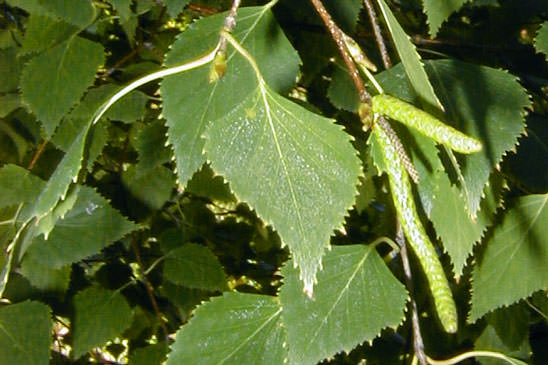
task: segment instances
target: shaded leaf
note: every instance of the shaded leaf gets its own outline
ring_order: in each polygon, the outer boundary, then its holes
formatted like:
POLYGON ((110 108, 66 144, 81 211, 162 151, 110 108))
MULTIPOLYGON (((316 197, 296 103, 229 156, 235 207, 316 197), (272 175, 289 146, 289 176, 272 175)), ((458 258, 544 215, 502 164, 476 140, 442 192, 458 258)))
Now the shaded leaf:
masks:
POLYGON ((21 66, 20 60, 17 57, 17 52, 15 48, 8 48, 6 49, 0 49, 0 92, 7 92, 16 91, 19 82, 21 66))
POLYGON ((5 94, 7 95, 0 96, 0 118, 3 118, 16 109, 22 106, 21 99, 20 101, 20 96, 17 94, 5 94))
POLYGON ((100 288, 92 287, 81 291, 74 296, 73 349, 73 358, 76 359, 97 346, 99 346, 121 334, 126 329, 130 326, 132 317, 132 311, 124 297, 119 292, 107 290, 100 288))
POLYGON ((143 127, 138 133, 134 141, 134 145, 139 154, 139 160, 137 166, 138 173, 143 174, 156 167, 170 161, 172 153, 171 149, 166 146, 167 136, 167 129, 164 125, 164 121, 158 120, 143 127))
POLYGON ((226 277, 223 268, 218 259, 208 247, 196 244, 189 243, 169 252, 166 257, 164 265, 164 278, 176 284, 182 285, 189 288, 203 289, 213 291, 218 290, 222 290, 226 288, 226 277))
POLYGON ((474 342, 475 348, 479 351, 493 351, 501 353, 512 358, 506 358, 504 362, 500 359, 485 357, 479 357, 478 359, 480 364, 485 365, 500 365, 503 363, 513 365, 526 365, 527 363, 518 358, 528 359, 531 355, 531 349, 528 342, 523 343, 520 349, 513 351, 506 346, 501 340, 492 326, 487 326, 479 338, 474 342))
POLYGON ((489 324, 495 329, 497 336, 509 350, 519 350, 520 346, 522 346, 525 340, 528 340, 530 321, 529 309, 524 303, 520 302, 505 308, 500 308, 489 314, 487 319, 489 324))
POLYGON ((71 266, 64 266, 60 268, 50 268, 44 258, 44 257, 39 256, 39 251, 30 249, 21 264, 20 271, 21 274, 28 279, 32 286, 40 290, 64 293, 68 288, 70 280, 71 266))
POLYGON ((164 342, 154 344, 139 348, 138 348, 129 355, 129 363, 135 365, 159 365, 163 364, 166 358, 168 347, 164 342))
POLYGON ((310 112, 273 92, 266 85, 261 85, 252 94, 241 100, 240 104, 223 118, 211 125, 207 132, 205 149, 215 171, 227 178, 234 193, 240 200, 249 203, 266 223, 272 225, 280 235, 283 244, 288 244, 296 263, 299 267, 306 291, 310 293, 325 249, 334 230, 342 225, 346 212, 354 203, 358 178, 361 173, 361 164, 350 142, 350 137, 330 120, 310 112))
POLYGON ((280 318, 282 310, 277 299, 269 296, 237 293, 231 292, 215 298, 197 308, 192 319, 185 325, 181 327, 177 333, 167 361, 167 365, 180 364, 208 364, 217 363, 250 364, 282 364, 287 356, 287 351, 283 344, 285 340, 285 335, 280 318))
POLYGON ((548 239, 548 195, 528 195, 519 199, 514 207, 507 212, 501 225, 496 226, 490 239, 485 243, 487 247, 481 261, 476 264, 473 275, 471 309, 469 321, 474 322, 488 312, 502 306, 507 306, 540 290, 546 290, 548 286, 548 239))
POLYGON ((535 39, 535 48, 537 52, 543 52, 548 62, 548 21, 545 21, 541 26, 539 30, 535 39))
POLYGON ((174 188, 175 181, 175 177, 172 171, 162 166, 159 166, 144 173, 139 174, 137 166, 133 165, 122 173, 122 183, 131 193, 135 198, 141 201, 151 208, 157 210, 161 208, 170 197, 174 188))
POLYGON ((37 14, 31 14, 26 25, 25 33, 22 44, 22 53, 38 53, 44 51, 65 41, 78 32, 78 28, 66 22, 56 20, 49 17, 37 14))
POLYGON ((403 64, 407 77, 412 87, 419 98, 420 102, 425 108, 428 113, 434 110, 443 109, 441 104, 436 95, 422 64, 421 59, 409 37, 402 28, 393 14, 390 9, 383 0, 377 0, 384 18, 386 22, 402 64, 403 64))
POLYGON ((190 1, 191 0, 164 0, 164 4, 165 3, 167 7, 167 11, 171 18, 175 18, 181 13, 184 8, 190 1))
POLYGON ((81 97, 93 81, 98 67, 104 63, 103 47, 99 44, 80 37, 71 37, 70 39, 54 47, 31 59, 23 71, 21 82, 22 96, 23 100, 42 123, 47 137, 51 137, 60 120, 81 97))
POLYGON ((445 0, 441 1, 433 0, 423 0, 424 11, 427 16, 430 36, 433 38, 435 38, 443 22, 447 20, 452 13, 460 9, 465 3, 469 2, 469 0, 445 0))
POLYGON ((221 176, 216 175, 208 164, 204 164, 200 170, 194 174, 192 178, 188 183, 186 191, 199 196, 223 202, 235 202, 237 201, 235 197, 232 193, 228 184, 221 176))
MULTIPOLYGON (((256 79, 247 61, 231 50, 228 54, 227 71, 224 77, 216 83, 208 83, 209 66, 189 72, 167 77, 163 80, 160 90, 163 98, 163 114, 166 118, 169 128, 168 139, 173 148, 177 166, 178 183, 184 187, 187 182, 207 159, 203 153, 204 143, 202 136, 209 122, 223 117, 246 97, 248 93, 256 88, 256 79)), ((250 52, 264 73, 264 78, 275 91, 288 90, 295 82, 298 69, 299 59, 296 53, 277 24, 268 6, 243 8, 238 11, 238 21, 233 33, 250 52)), ((201 56, 215 47, 226 13, 206 17, 193 24, 177 38, 166 57, 166 67, 201 56)))
POLYGON ((123 101, 116 103, 107 111, 103 117, 111 120, 120 121, 127 123, 131 123, 135 121, 143 118, 146 108, 146 104, 148 101, 148 96, 137 90, 135 90, 124 96, 123 101))
POLYGON ((353 82, 345 66, 344 66, 336 62, 334 64, 335 68, 331 77, 331 81, 328 90, 327 95, 335 107, 353 112, 357 112, 360 101, 358 94, 354 88, 349 86, 353 82))
POLYGON ((25 169, 16 165, 7 164, 0 169, 0 207, 4 207, 21 203, 30 203, 34 201, 46 183, 25 169))
POLYGON ((50 317, 50 308, 44 304, 30 301, 0 307, 0 363, 5 364, 27 364, 31 365, 40 364, 49 364, 49 350, 51 342, 52 321, 50 317))
POLYGON ((108 201, 101 196, 91 188, 85 186, 81 186, 74 206, 57 222, 47 238, 37 237, 26 254, 40 256, 44 264, 51 268, 59 268, 80 260, 97 253, 103 248, 120 239, 128 233, 139 228, 135 224, 129 221, 109 205, 108 201))
POLYGON ((132 0, 109 0, 112 5, 113 5, 117 12, 120 17, 120 22, 123 23, 127 21, 132 13, 131 10, 130 5, 131 7, 132 0))
POLYGON ((323 262, 323 270, 318 273, 318 282, 312 299, 302 293, 297 271, 289 262, 282 270, 284 281, 280 294, 280 298, 283 308, 282 320, 285 328, 287 329, 290 363, 301 364, 312 364, 343 351, 348 352, 361 343, 372 340, 379 335, 382 329, 388 327, 397 327, 403 320, 407 294, 405 288, 388 269, 373 246, 354 245, 350 246, 335 246, 325 256, 323 262))
POLYGON ((62 19, 66 22, 70 23, 82 28, 88 26, 92 21, 95 16, 95 10, 92 4, 89 0, 73 0, 69 1, 63 0, 37 0, 40 5, 48 14, 62 19))

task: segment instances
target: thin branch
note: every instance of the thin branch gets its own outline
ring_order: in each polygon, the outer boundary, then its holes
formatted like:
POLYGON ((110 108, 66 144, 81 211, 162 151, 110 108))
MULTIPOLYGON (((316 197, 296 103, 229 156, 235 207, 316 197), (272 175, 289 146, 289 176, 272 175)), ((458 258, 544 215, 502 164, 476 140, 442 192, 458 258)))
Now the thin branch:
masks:
POLYGON ((169 333, 163 319, 157 302, 155 296, 153 292, 153 288, 150 282, 147 277, 149 271, 145 272, 143 269, 143 263, 140 254, 139 248, 136 241, 134 236, 132 236, 132 247, 135 254, 136 258, 146 290, 160 325, 164 333, 166 343, 168 343, 168 337, 169 333))
POLYGON ((414 297, 414 290, 411 271, 406 246, 405 239, 402 227, 398 220, 397 225, 396 241, 400 247, 400 253, 403 265, 405 275, 406 285, 409 291, 410 295, 411 318, 412 326, 414 351, 420 364, 425 365, 427 364, 427 357, 424 351, 424 345, 420 329, 417 306, 414 297))
POLYGON ((382 33, 379 25, 377 16, 373 5, 371 0, 363 0, 373 29, 374 34, 381 56, 385 69, 389 69, 392 65, 382 33))
POLYGON ((369 93, 368 93, 360 76, 357 68, 347 50, 341 31, 325 8, 320 0, 310 0, 316 11, 323 21, 335 43, 348 69, 359 95, 361 102, 366 102, 370 105, 371 97, 369 93))
POLYGON ((47 140, 44 140, 40 145, 37 150, 28 166, 28 170, 32 170, 38 159, 44 150, 45 147, 47 143, 47 140))

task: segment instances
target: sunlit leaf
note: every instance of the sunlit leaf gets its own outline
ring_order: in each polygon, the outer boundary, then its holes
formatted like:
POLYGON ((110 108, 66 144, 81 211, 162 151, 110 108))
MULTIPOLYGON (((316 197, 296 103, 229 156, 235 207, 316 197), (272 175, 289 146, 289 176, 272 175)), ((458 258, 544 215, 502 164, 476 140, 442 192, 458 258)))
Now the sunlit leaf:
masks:
MULTIPOLYGON (((163 99, 163 113, 167 120, 169 142, 173 147, 177 165, 178 183, 184 186, 192 176, 206 161, 206 157, 203 153, 204 143, 202 136, 209 122, 223 117, 246 97, 256 86, 256 79, 247 61, 232 50, 228 52, 226 76, 214 83, 208 83, 209 67, 168 77, 162 81, 161 92, 163 99)), ((239 9, 238 21, 233 33, 249 51, 256 60, 263 73, 264 78, 275 91, 288 90, 295 82, 298 69, 299 59, 269 10, 269 6, 239 9)), ((205 18, 195 23, 177 38, 166 57, 166 65, 169 66, 193 59, 215 48, 226 13, 205 18)))
POLYGON ((335 229, 340 227, 347 211, 355 201, 357 179, 361 173, 360 162, 350 142, 350 137, 330 120, 310 112, 280 96, 265 86, 260 87, 243 99, 235 109, 211 125, 207 132, 205 149, 215 171, 227 178, 233 191, 238 198, 250 204, 262 219, 276 229, 284 243, 288 245, 299 268, 306 291, 311 292, 324 251, 329 245, 329 239, 335 229))
POLYGON ((293 268, 291 263, 286 264, 282 270, 284 281, 280 294, 283 311, 282 318, 284 326, 287 330, 290 363, 301 364, 314 364, 325 358, 331 357, 342 351, 348 352, 360 343, 372 340, 379 335, 382 329, 388 327, 397 327, 403 320, 407 294, 405 288, 392 274, 372 246, 354 245, 350 246, 335 246, 323 259, 323 270, 318 273, 318 283, 315 289, 313 298, 309 298, 302 292, 297 270, 293 268))
POLYGON ((204 364, 221 363, 244 364, 282 364, 287 356, 287 349, 283 345, 286 336, 281 323, 281 308, 277 298, 263 295, 245 294, 233 292, 225 294, 221 297, 214 298, 209 302, 198 307, 189 323, 181 327, 177 333, 167 361, 167 365, 182 364, 204 364))

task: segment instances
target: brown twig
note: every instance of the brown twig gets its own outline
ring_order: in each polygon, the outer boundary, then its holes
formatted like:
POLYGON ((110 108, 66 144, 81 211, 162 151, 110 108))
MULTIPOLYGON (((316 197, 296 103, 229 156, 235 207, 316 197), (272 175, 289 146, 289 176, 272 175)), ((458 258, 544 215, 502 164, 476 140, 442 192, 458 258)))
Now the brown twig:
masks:
POLYGON ((168 343, 169 338, 168 337, 169 333, 163 319, 157 302, 154 294, 152 285, 148 279, 144 270, 143 269, 143 263, 140 254, 139 248, 134 235, 132 235, 132 246, 139 268, 140 273, 143 281, 145 285, 146 290, 160 325, 164 333, 166 343, 168 343))
POLYGON ((346 48, 341 31, 332 18, 320 0, 310 0, 316 11, 323 21, 335 43, 348 69, 359 95, 361 102, 366 102, 370 105, 371 97, 365 88, 364 84, 354 63, 346 48))
MULTIPOLYGON (((232 31, 236 24, 236 20, 237 12, 241 2, 241 0, 234 0, 228 15, 224 21, 224 30, 229 33, 232 31)), ((218 53, 226 53, 227 41, 225 37, 221 35, 220 43, 218 53)))
POLYGON ((411 271, 409 262, 403 230, 401 225, 398 221, 397 226, 396 241, 400 247, 400 253, 403 265, 405 277, 406 285, 409 291, 410 297, 411 316, 414 352, 420 364, 425 365, 427 364, 427 357, 424 351, 424 345, 420 329, 417 306, 414 297, 414 290, 411 271))
POLYGON ((389 69, 392 65, 382 33, 379 25, 377 16, 373 5, 371 0, 364 0, 365 8, 366 6, 367 11, 374 34, 381 56, 385 69, 389 69))
POLYGON ((40 145, 34 155, 31 161, 28 166, 28 170, 30 170, 33 168, 37 161, 39 157, 42 153, 44 150, 47 143, 47 140, 44 140, 40 145))

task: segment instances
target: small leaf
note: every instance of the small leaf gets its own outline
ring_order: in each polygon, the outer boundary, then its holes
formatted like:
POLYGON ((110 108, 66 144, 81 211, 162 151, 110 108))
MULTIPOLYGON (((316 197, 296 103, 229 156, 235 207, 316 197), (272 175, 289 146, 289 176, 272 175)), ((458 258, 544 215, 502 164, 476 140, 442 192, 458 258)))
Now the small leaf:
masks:
POLYGON ((44 304, 31 301, 27 301, 0 307, 0 363, 5 364, 24 364, 33 365, 42 364, 46 365, 49 364, 49 352, 51 341, 52 321, 50 317, 50 308, 44 304))
POLYGON ((132 0, 109 0, 109 1, 113 6, 116 10, 118 14, 120 17, 120 23, 123 23, 127 21, 131 15, 132 14, 130 6, 131 6, 132 0))
POLYGON ((191 0, 164 0, 164 3, 165 1, 167 7, 167 11, 171 18, 176 18, 179 14, 190 1, 191 0))
POLYGON ((43 124, 47 138, 51 137, 60 120, 81 97, 93 81, 98 67, 104 63, 103 47, 99 44, 80 37, 71 37, 70 39, 54 47, 31 59, 24 69, 21 81, 22 99, 43 124))
POLYGON ((159 166, 142 174, 139 174, 137 167, 134 165, 122 173, 122 183, 131 193, 136 198, 144 203, 152 209, 157 210, 161 208, 170 197, 174 189, 175 177, 172 171, 162 166, 159 166))
POLYGON ((142 347, 136 349, 129 355, 129 359, 128 363, 134 365, 159 365, 163 364, 166 358, 168 347, 165 342, 160 342, 155 344, 142 347))
POLYGON ((3 118, 10 114, 13 111, 22 106, 21 100, 19 95, 17 94, 5 94, 7 95, 0 96, 0 118, 3 118))
MULTIPOLYGON (((166 77, 163 81, 160 89, 163 99, 163 113, 167 120, 169 142, 173 147, 179 184, 185 186, 194 173, 206 162, 206 157, 203 153, 204 146, 203 133, 210 122, 223 117, 246 97, 256 86, 256 79, 247 61, 232 50, 227 53, 227 73, 219 82, 209 83, 208 78, 210 67, 205 67, 189 72, 166 77)), ((297 54, 277 24, 268 6, 262 7, 247 7, 239 10, 237 24, 233 32, 234 36, 239 39, 244 47, 250 46, 249 51, 264 72, 264 78, 275 91, 284 91, 292 87, 296 79, 299 61, 297 54)), ((193 59, 213 49, 218 41, 226 13, 222 13, 204 18, 196 22, 177 38, 166 57, 166 67, 193 59)))
POLYGON ((527 363, 517 358, 529 359, 531 356, 531 349, 528 341, 523 342, 522 346, 517 350, 513 351, 506 346, 497 335, 497 334, 493 327, 489 325, 484 330, 480 337, 475 341, 474 346, 477 351, 492 351, 500 353, 507 357, 502 362, 500 358, 492 358, 487 356, 478 358, 481 365, 500 365, 504 364, 515 365, 527 365, 527 363))
POLYGON ((169 252, 165 260, 164 267, 164 275, 165 279, 177 284, 190 288, 203 289, 213 291, 218 290, 222 290, 226 288, 226 277, 223 269, 219 261, 210 249, 205 246, 189 243, 169 252))
POLYGON ((409 37, 402 28, 393 14, 390 9, 383 0, 377 0, 384 18, 386 22, 409 81, 418 97, 425 110, 429 112, 440 109, 443 110, 443 106, 438 99, 424 69, 421 59, 409 37))
POLYGON ((207 132, 205 149, 215 171, 227 178, 234 193, 239 199, 250 204, 267 224, 272 224, 279 234, 283 243, 288 245, 299 268, 307 292, 311 293, 317 272, 325 249, 334 230, 342 225, 346 212, 354 203, 358 178, 361 173, 361 164, 350 142, 350 137, 331 121, 307 110, 274 93, 266 86, 261 85, 226 116, 212 124, 207 132))
POLYGON ((312 299, 302 293, 297 270, 293 268, 291 262, 286 264, 282 270, 284 281, 280 294, 280 298, 283 308, 282 320, 288 334, 288 339, 290 363, 299 364, 314 364, 325 358, 331 357, 342 351, 349 352, 360 343, 373 340, 385 327, 397 327, 403 320, 407 294, 403 285, 393 276, 375 250, 373 246, 354 245, 350 246, 336 246, 324 256, 323 270, 318 273, 318 282, 312 299))
POLYGON ((51 268, 60 268, 99 252, 103 248, 120 239, 128 233, 139 227, 128 220, 110 206, 107 200, 89 187, 81 186, 74 206, 58 221, 46 240, 41 237, 37 237, 30 248, 28 254, 42 257, 44 264, 51 268), (90 227, 100 227, 100 229, 90 229, 90 227))
POLYGON ((281 308, 277 298, 263 295, 245 294, 233 292, 226 293, 221 297, 217 297, 197 308, 192 319, 178 331, 168 356, 167 365, 183 364, 208 364, 219 363, 242 364, 282 364, 287 356, 287 349, 283 344, 285 340, 285 333, 281 324, 281 308))
POLYGON ((514 207, 507 212, 502 223, 495 228, 491 239, 486 242, 487 247, 481 260, 477 263, 473 273, 471 309, 469 321, 474 322, 488 312, 502 306, 507 306, 540 290, 546 290, 548 286, 548 238, 548 195, 528 195, 519 199, 514 207))
POLYGON ((98 346, 102 345, 107 341, 113 339, 130 326, 132 317, 132 311, 124 297, 119 292, 107 290, 100 288, 92 287, 81 291, 74 296, 73 348, 73 358, 77 359, 87 352, 98 346))
POLYGON ((147 173, 150 170, 167 162, 169 162, 172 155, 172 152, 170 148, 166 146, 167 136, 167 129, 164 125, 164 121, 158 120, 146 125, 135 137, 134 145, 139 154, 139 160, 137 165, 137 169, 139 174, 147 173))
POLYGON ((65 41, 78 32, 78 28, 66 22, 55 20, 49 17, 36 14, 31 14, 25 29, 25 33, 22 44, 22 49, 23 53, 39 53, 44 51, 65 41))
POLYGON ((32 174, 27 170, 18 166, 9 164, 0 168, 0 207, 4 207, 21 203, 30 203, 34 201, 46 183, 44 181, 32 174))
POLYGON ((535 39, 535 48, 537 52, 543 52, 548 62, 548 21, 545 21, 541 26, 539 30, 535 39))
POLYGON ((204 164, 202 168, 197 172, 193 176, 189 182, 185 191, 198 196, 223 202, 237 202, 237 200, 232 193, 228 184, 221 176, 216 175, 208 164, 204 164))
POLYGON ((16 92, 19 82, 21 66, 21 62, 17 57, 17 52, 15 48, 9 48, 5 49, 0 49, 0 92, 16 92))
POLYGON ((137 90, 135 90, 124 96, 123 101, 116 103, 107 111, 103 117, 112 120, 130 123, 139 120, 143 118, 146 110, 146 105, 148 101, 148 96, 137 90))
POLYGON ((70 280, 71 266, 66 266, 54 269, 48 266, 43 257, 38 255, 39 251, 31 249, 24 258, 19 269, 21 274, 28 279, 32 286, 36 288, 44 291, 64 293, 68 288, 70 280))
POLYGON ((467 2, 470 0, 445 0, 441 1, 435 0, 423 0, 424 11, 427 16, 430 36, 433 38, 435 38, 443 22, 447 20, 452 13, 458 10, 467 2))

